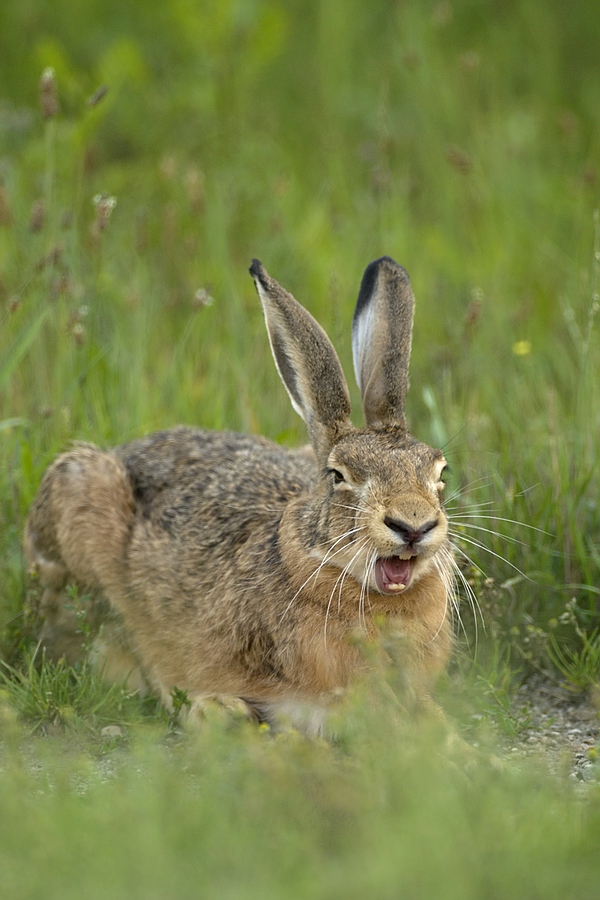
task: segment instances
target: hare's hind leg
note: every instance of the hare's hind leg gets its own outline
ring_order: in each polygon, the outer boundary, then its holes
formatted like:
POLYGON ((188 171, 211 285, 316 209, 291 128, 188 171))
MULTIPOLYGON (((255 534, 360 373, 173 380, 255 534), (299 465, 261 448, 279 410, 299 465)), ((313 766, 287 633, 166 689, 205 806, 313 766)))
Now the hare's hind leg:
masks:
POLYGON ((125 468, 117 458, 91 445, 80 445, 60 456, 48 469, 30 511, 25 532, 25 548, 31 569, 38 576, 43 589, 41 611, 44 621, 40 637, 53 658, 65 657, 71 664, 81 659, 86 645, 94 643, 93 657, 109 681, 126 678, 132 686, 140 687, 144 677, 137 674, 138 663, 126 637, 120 618, 107 599, 112 590, 122 594, 126 577, 124 562, 134 511, 133 490, 125 468))
POLYGON ((90 445, 82 444, 58 457, 47 471, 30 511, 26 527, 25 546, 31 566, 39 572, 41 582, 58 589, 71 580, 89 588, 122 591, 126 577, 123 568, 135 506, 132 486, 125 467, 115 456, 90 445))

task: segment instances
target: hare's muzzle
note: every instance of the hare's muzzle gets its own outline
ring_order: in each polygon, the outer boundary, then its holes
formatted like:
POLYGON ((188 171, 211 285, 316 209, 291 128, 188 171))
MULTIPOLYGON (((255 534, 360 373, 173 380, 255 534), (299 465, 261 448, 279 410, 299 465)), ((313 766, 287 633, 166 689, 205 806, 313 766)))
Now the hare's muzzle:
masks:
POLYGON ((416 557, 413 556, 407 559, 403 559, 397 556, 386 558, 381 558, 377 560, 375 567, 375 578, 378 590, 385 594, 398 593, 404 591, 410 584, 414 568, 416 557))

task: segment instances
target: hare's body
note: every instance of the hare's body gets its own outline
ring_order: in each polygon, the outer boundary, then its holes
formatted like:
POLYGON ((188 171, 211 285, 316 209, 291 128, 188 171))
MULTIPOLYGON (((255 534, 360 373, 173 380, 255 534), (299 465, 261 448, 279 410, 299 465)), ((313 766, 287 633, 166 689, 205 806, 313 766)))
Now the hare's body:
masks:
MULTIPOLYGON (((406 639, 406 665, 420 692, 446 664, 451 642, 448 604, 451 557, 441 499, 442 454, 411 438, 402 418, 413 306, 402 336, 407 346, 396 349, 402 371, 394 374, 380 352, 373 357, 364 340, 373 342, 376 326, 360 321, 365 310, 374 321, 375 304, 410 289, 404 271, 386 257, 367 269, 355 318, 355 349, 368 427, 353 429, 348 419, 347 391, 332 347, 312 318, 257 265, 252 269, 265 309, 275 360, 294 404, 306 420, 313 449, 287 450, 259 437, 176 428, 140 439, 109 452, 81 444, 58 458, 47 472, 28 518, 26 549, 45 589, 43 605, 46 620, 42 637, 51 653, 74 659, 82 646, 81 624, 65 592, 70 584, 88 598, 88 622, 100 629, 92 652, 108 678, 128 678, 133 687, 151 686, 168 706, 174 687, 185 691, 193 704, 214 696, 236 698, 261 717, 298 706, 326 706, 366 664, 351 635, 373 635, 380 616, 406 639)), ((395 337, 388 316, 387 341, 395 337)))

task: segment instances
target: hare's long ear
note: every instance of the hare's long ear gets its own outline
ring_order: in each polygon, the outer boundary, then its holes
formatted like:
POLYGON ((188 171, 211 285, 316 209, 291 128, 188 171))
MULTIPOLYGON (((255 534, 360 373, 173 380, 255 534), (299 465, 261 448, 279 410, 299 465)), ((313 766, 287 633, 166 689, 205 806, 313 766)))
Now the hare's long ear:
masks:
POLYGON ((306 423, 310 439, 319 461, 323 462, 336 438, 349 428, 350 401, 348 390, 339 360, 329 339, 322 328, 302 306, 270 276, 258 260, 253 260, 250 270, 263 306, 272 351, 280 375, 295 409, 306 423))
POLYGON ((395 425, 406 427, 405 404, 409 384, 408 373, 411 347, 414 300, 408 275, 404 269, 389 257, 383 257, 369 264, 363 276, 353 320, 352 335, 354 369, 361 394, 366 424, 370 426, 395 425))

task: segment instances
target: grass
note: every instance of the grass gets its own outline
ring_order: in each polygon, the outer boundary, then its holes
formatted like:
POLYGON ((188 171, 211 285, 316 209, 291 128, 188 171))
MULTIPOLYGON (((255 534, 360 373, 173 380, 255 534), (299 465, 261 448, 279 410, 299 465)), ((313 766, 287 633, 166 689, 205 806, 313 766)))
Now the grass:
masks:
POLYGON ((57 732, 61 725, 88 731, 94 738, 103 726, 135 722, 137 718, 142 718, 142 704, 137 694, 128 692, 118 684, 107 687, 87 662, 76 668, 69 667, 63 659, 55 663, 46 659, 43 652, 36 648, 18 669, 3 662, 0 676, 4 685, 4 695, 27 724, 31 733, 57 732), (41 658, 36 660, 39 651, 41 658))
POLYGON ((276 374, 247 265, 255 255, 308 306, 333 338, 347 374, 351 372, 350 319, 363 268, 385 252, 408 267, 417 299, 408 414, 415 435, 443 448, 452 468, 449 506, 459 554, 483 614, 477 617, 466 604, 446 702, 467 737, 486 746, 489 730, 517 734, 524 720, 510 705, 516 681, 539 669, 584 691, 600 681, 598 642, 600 363, 598 332, 600 281, 600 104, 597 53, 600 17, 593 4, 517 0, 513 3, 447 2, 282 2, 275 0, 192 2, 19 3, 5 0, 0 13, 0 386, 0 796, 0 893, 9 896, 334 896, 595 897, 600 805, 592 788, 583 804, 566 784, 547 781, 536 772, 476 765, 466 779, 435 733, 404 720, 380 681, 357 690, 330 746, 214 722, 199 735, 176 737, 162 712, 119 689, 107 690, 90 670, 51 665, 36 648, 37 586, 28 579, 20 546, 24 520, 47 463, 75 438, 108 446, 178 422, 256 432, 291 445, 306 439, 276 374), (44 119, 39 109, 39 78, 48 65, 54 68, 61 111, 44 119), (102 735, 106 723, 118 725, 124 737, 102 735))
POLYGON ((466 778, 460 763, 449 758, 438 733, 402 718, 389 694, 370 686, 366 694, 357 694, 343 713, 336 744, 310 742, 293 733, 276 738, 247 724, 216 721, 196 735, 167 740, 150 724, 133 729, 128 748, 118 747, 93 757, 73 737, 20 746, 14 731, 3 756, 0 786, 3 807, 0 853, 6 897, 30 897, 43 889, 44 896, 137 897, 244 897, 419 896, 516 898, 594 896, 598 873, 596 846, 600 823, 597 791, 577 801, 569 786, 552 783, 533 769, 498 771, 480 762, 466 778))

